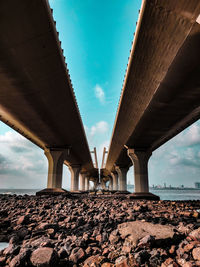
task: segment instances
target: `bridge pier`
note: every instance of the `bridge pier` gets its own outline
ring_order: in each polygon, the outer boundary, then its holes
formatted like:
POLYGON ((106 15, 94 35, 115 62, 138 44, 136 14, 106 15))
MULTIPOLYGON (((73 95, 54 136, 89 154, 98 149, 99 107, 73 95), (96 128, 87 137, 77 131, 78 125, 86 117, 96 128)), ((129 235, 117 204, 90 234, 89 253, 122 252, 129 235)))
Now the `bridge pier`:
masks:
POLYGON ((109 180, 109 190, 111 190, 112 192, 113 188, 113 179, 112 176, 109 180))
POLYGON ((69 169, 71 173, 71 190, 69 191, 78 191, 79 189, 79 175, 81 168, 81 166, 79 165, 71 165, 70 164, 69 169))
POLYGON ((119 187, 118 190, 121 191, 127 191, 127 173, 129 169, 130 168, 117 166, 115 168, 117 172, 118 176, 119 187))
POLYGON ((118 190, 118 174, 115 172, 111 172, 111 174, 113 181, 113 190, 118 190))
POLYGON ((138 198, 156 199, 155 200, 159 199, 159 197, 151 193, 149 193, 149 189, 148 172, 148 161, 152 153, 151 153, 144 151, 132 149, 128 149, 127 153, 131 160, 134 166, 135 189, 135 191, 132 197, 138 198))
POLYGON ((87 173, 83 173, 85 172, 81 173, 80 174, 80 178, 79 176, 80 180, 80 189, 81 191, 85 191, 86 177, 87 173))
POLYGON ((146 153, 145 151, 141 151, 132 149, 128 149, 128 155, 132 162, 134 166, 135 185, 135 192, 149 192, 148 171, 148 161, 151 155, 151 153, 146 153))
POLYGON ((51 148, 49 149, 45 149, 45 152, 44 152, 48 160, 48 175, 47 188, 61 188, 62 186, 62 174, 63 170, 64 154, 64 149, 55 149, 51 148))
POLYGON ((85 180, 85 190, 88 191, 89 189, 89 177, 86 177, 85 180))
POLYGON ((66 191, 62 189, 62 178, 63 166, 65 155, 66 150, 65 149, 53 148, 46 148, 44 153, 46 156, 48 160, 48 171, 47 188, 36 193, 36 195, 49 194, 54 194, 65 193, 66 191))

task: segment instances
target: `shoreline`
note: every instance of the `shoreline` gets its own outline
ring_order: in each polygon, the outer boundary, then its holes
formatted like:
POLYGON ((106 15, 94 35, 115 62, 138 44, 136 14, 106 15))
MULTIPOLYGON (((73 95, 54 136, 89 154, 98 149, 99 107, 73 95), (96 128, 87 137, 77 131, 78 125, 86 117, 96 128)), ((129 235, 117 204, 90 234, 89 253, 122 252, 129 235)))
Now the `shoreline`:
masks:
POLYGON ((200 201, 166 201, 132 200, 123 195, 106 198, 87 196, 77 196, 69 194, 65 196, 28 196, 0 195, 0 242, 9 242, 9 246, 0 252, 0 266, 44 266, 82 266, 86 267, 99 266, 107 267, 156 266, 182 266, 186 267, 195 266, 200 266, 200 201))

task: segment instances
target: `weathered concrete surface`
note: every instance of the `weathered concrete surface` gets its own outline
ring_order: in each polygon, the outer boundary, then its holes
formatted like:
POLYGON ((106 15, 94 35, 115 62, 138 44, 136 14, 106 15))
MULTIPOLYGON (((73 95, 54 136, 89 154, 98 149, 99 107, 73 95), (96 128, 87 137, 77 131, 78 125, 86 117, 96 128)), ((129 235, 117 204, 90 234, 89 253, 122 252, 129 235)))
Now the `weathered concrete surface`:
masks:
POLYGON ((120 101, 112 136, 110 147, 106 164, 106 168, 110 171, 114 170, 114 164, 124 166, 131 166, 131 161, 127 155, 125 145, 130 148, 144 150, 154 150, 198 119, 200 118, 200 92, 198 89, 200 81, 199 71, 200 43, 200 25, 195 21, 200 13, 200 1, 196 0, 164 1, 151 0, 153 1, 143 1, 134 41, 131 52, 120 101))
POLYGON ((52 148, 69 149, 65 159, 66 163, 75 164, 80 164, 83 170, 90 170, 94 169, 84 129, 67 67, 65 61, 53 18, 52 13, 47 1, 43 0, 22 0, 18 2, 10 0, 5 1, 0 1, 0 30, 1 34, 0 43, 0 97, 1 101, 0 106, 0 119, 21 134, 43 149, 48 148, 52 148))

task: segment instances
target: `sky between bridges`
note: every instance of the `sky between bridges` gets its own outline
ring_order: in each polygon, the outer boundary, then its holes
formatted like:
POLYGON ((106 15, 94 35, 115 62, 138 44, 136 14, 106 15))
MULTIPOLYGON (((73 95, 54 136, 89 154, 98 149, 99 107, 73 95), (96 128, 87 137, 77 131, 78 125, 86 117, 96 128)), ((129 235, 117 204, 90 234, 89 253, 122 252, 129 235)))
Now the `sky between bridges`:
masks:
MULTIPOLYGON (((53 9, 53 14, 57 29, 71 77, 89 144, 91 151, 96 145, 98 153, 98 162, 100 167, 104 145, 108 149, 119 99, 132 42, 141 3, 140 0, 64 0, 50 0, 50 4, 53 9)), ((200 181, 200 123, 197 122, 157 150, 153 154, 149 162, 149 175, 150 185, 157 184, 164 184, 178 186, 182 184, 186 186, 193 186, 195 181, 200 181)), ((45 188, 47 180, 47 160, 42 150, 34 145, 4 124, 0 123, 0 188, 45 188)), ((70 187, 70 173, 65 166, 63 176, 63 187, 70 187)), ((131 168, 128 174, 128 181, 134 184, 133 173, 133 168, 131 168)))

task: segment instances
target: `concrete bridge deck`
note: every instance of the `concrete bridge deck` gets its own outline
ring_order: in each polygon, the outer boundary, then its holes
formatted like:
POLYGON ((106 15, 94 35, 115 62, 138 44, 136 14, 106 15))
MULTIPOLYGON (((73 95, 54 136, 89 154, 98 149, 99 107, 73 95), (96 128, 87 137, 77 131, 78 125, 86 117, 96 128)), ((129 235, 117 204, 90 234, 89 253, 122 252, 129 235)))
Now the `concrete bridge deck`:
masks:
POLYGON ((198 0, 162 1, 152 0, 143 2, 128 65, 123 88, 117 113, 105 169, 101 171, 103 176, 108 175, 109 171, 113 175, 117 173, 121 180, 121 189, 125 189, 126 172, 133 163, 135 171, 135 178, 136 192, 148 192, 148 177, 147 164, 152 152, 191 124, 200 118, 200 69, 199 65, 200 53, 200 26, 198 20, 200 12, 200 3, 198 0))
MULTIPOLYGON (((39 0, 29 1, 25 0, 17 1, 8 0, 0 2, 0 30, 1 34, 0 43, 0 119, 12 128, 46 151, 46 154, 49 161, 49 182, 48 187, 61 187, 60 175, 62 171, 62 165, 64 161, 71 169, 73 173, 75 167, 79 172, 83 172, 90 176, 98 176, 98 171, 94 167, 81 118, 63 53, 56 29, 51 10, 47 0, 39 0), (62 160, 62 164, 58 163, 62 160)), ((77 190, 77 180, 75 184, 72 189, 77 190)))

